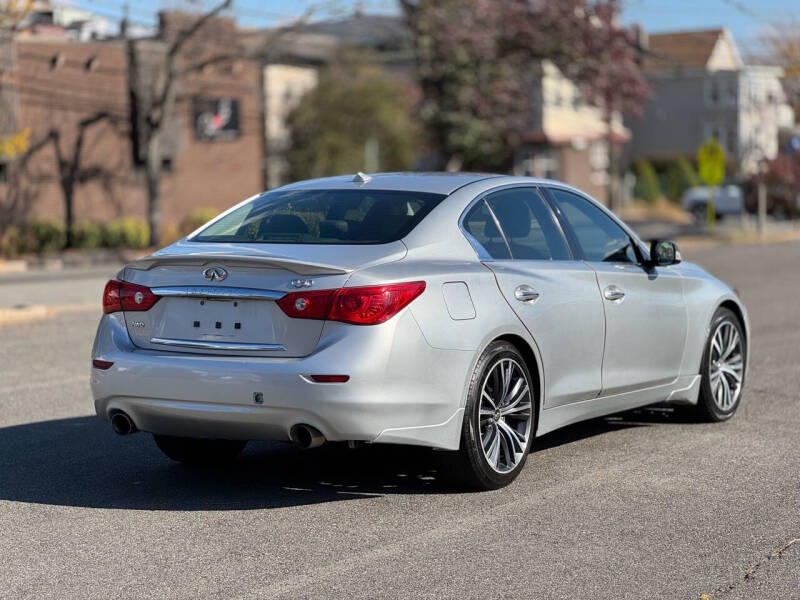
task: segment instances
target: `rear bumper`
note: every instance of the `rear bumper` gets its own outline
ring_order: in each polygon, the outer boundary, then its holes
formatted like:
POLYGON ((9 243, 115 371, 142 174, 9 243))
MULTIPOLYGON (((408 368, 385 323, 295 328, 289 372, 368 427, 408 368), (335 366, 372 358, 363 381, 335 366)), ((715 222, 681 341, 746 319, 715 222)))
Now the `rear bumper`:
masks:
POLYGON ((333 323, 326 324, 317 350, 305 358, 291 359, 202 355, 144 350, 134 347, 119 316, 104 315, 98 330, 92 357, 115 363, 109 370, 92 369, 91 385, 97 414, 107 419, 115 409, 128 413, 140 430, 169 435, 239 439, 288 440, 291 428, 299 422, 317 427, 331 441, 358 440, 422 445, 457 450, 459 443, 467 377, 473 361, 473 352, 434 349, 427 344, 411 314, 406 311, 381 326, 362 327, 333 323), (305 376, 313 374, 348 374, 351 379, 345 383, 311 383, 305 376), (257 404, 256 393, 263 401, 257 404))

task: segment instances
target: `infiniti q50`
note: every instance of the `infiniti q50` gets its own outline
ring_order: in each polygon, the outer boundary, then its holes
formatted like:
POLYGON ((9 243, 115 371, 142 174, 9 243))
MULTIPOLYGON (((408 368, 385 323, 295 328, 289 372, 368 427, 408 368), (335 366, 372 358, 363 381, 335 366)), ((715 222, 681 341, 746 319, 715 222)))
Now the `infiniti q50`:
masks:
POLYGON ((296 183, 247 199, 173 245, 124 267, 104 288, 102 317, 94 344, 91 382, 96 410, 119 433, 150 432, 165 455, 182 463, 232 460, 250 440, 285 440, 310 448, 329 441, 420 445, 435 448, 465 483, 484 490, 506 485, 518 475, 537 437, 574 422, 659 402, 681 404, 706 421, 730 419, 740 405, 747 364, 749 331, 746 310, 735 291, 694 264, 683 262, 675 244, 664 239, 645 244, 609 210, 578 190, 555 181, 498 175, 397 173, 335 177, 296 183))

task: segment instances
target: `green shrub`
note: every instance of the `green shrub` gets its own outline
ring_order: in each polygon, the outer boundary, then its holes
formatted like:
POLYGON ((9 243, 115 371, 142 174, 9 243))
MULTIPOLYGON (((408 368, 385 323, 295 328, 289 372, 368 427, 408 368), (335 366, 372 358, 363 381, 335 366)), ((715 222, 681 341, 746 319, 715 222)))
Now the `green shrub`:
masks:
POLYGON ((665 173, 665 185, 666 195, 672 202, 679 202, 684 192, 689 188, 700 185, 700 180, 692 164, 686 158, 682 157, 668 163, 665 173))
POLYGON ((46 220, 34 220, 25 225, 22 238, 21 251, 30 251, 38 253, 60 250, 65 246, 66 239, 64 227, 59 222, 46 220))
POLYGON ((130 217, 122 217, 114 220, 107 225, 106 230, 106 243, 109 247, 146 248, 149 241, 149 229, 147 224, 141 219, 130 217))
POLYGON ((194 210, 181 221, 180 227, 182 235, 186 235, 192 232, 208 222, 219 214, 219 211, 213 208, 203 207, 194 210))
POLYGON ((636 183, 634 189, 635 196, 644 200, 649 203, 653 203, 661 194, 658 178, 655 170, 652 164, 648 160, 640 159, 634 163, 634 169, 636 176, 636 183))
POLYGON ((97 248, 103 245, 105 238, 105 232, 103 226, 98 223, 90 221, 80 221, 72 227, 72 242, 74 247, 79 248, 97 248))
POLYGON ((10 258, 16 257, 22 252, 21 245, 21 233, 18 227, 10 225, 4 231, 0 232, 0 256, 10 258))

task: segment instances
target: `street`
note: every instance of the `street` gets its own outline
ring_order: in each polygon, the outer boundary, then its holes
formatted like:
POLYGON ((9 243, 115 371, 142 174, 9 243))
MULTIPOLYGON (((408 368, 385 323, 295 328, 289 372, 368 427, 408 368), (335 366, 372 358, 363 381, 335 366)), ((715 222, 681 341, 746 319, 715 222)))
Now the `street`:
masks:
POLYGON ((425 449, 369 446, 353 450, 332 443, 306 452, 278 443, 251 443, 237 464, 220 470, 179 467, 162 456, 147 433, 121 438, 95 416, 88 384, 90 349, 99 314, 100 291, 115 269, 92 268, 71 278, 70 272, 0 277, 0 306, 31 302, 70 307, 48 318, 0 326, 0 597, 5 598, 626 598, 800 598, 800 244, 774 244, 683 248, 684 259, 695 261, 739 290, 751 313, 751 361, 741 409, 725 424, 693 424, 669 409, 643 410, 576 425, 540 438, 519 479, 507 488, 487 493, 458 493, 443 484, 436 470, 436 453, 425 449))

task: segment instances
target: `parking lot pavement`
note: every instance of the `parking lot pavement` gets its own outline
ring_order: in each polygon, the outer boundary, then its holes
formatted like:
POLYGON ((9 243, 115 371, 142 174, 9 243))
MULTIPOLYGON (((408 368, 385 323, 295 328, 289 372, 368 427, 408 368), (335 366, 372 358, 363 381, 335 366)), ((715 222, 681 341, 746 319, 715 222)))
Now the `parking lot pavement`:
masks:
MULTIPOLYGON (((146 434, 120 438, 94 417, 88 388, 89 352, 99 314, 88 311, 0 328, 0 598, 475 598, 701 598, 800 598, 800 513, 800 301, 800 244, 767 246, 727 246, 683 253, 738 288, 750 310, 753 329, 751 368, 740 413, 728 424, 692 424, 667 411, 645 410, 573 426, 541 438, 523 473, 514 485, 491 493, 457 493, 440 482, 434 451, 376 446, 350 450, 334 444, 303 452, 281 444, 253 443, 234 467, 221 470, 184 469, 165 460, 146 434)), ((43 284, 37 295, 68 293, 91 299, 102 287, 106 273, 80 280, 43 284)), ((0 284, 0 295, 30 293, 11 282, 0 284)))

